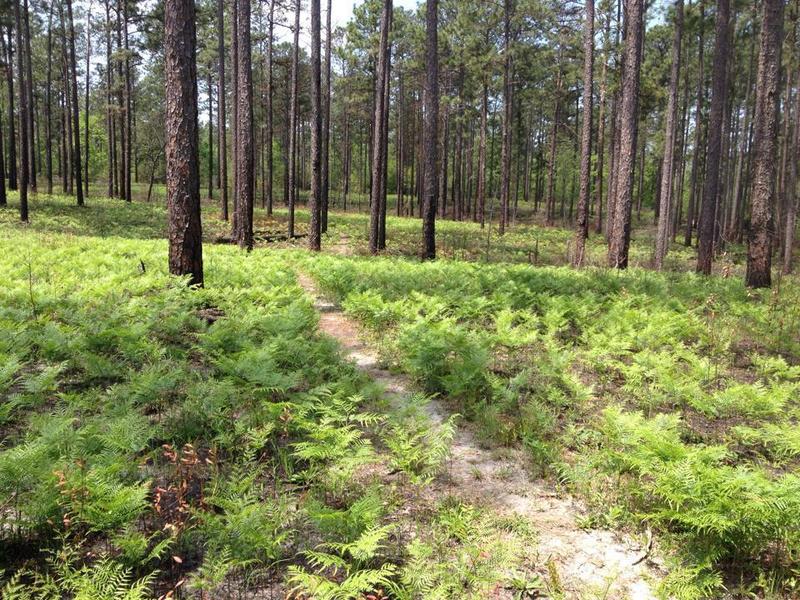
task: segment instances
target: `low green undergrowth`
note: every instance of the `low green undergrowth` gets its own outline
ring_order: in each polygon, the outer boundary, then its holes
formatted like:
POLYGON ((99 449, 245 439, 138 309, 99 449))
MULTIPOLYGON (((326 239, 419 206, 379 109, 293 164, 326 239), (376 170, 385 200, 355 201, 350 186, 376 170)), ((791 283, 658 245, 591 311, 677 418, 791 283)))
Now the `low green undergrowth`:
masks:
POLYGON ((104 571, 117 587, 144 578, 147 589, 164 593, 180 585, 208 587, 224 575, 225 585, 245 588, 281 578, 274 565, 293 556, 319 532, 309 518, 311 502, 349 504, 362 493, 358 485, 341 483, 364 465, 379 461, 365 433, 373 418, 364 410, 363 379, 340 360, 334 344, 312 334, 318 317, 282 261, 264 256, 248 257, 231 248, 216 248, 205 256, 209 287, 195 291, 163 272, 164 242, 44 235, 29 232, 3 238, 0 301, 0 353, 3 357, 0 474, 3 567, 32 587, 54 585, 63 591, 96 584, 104 571), (51 567, 43 559, 53 553, 57 558, 51 567), (107 569, 89 568, 101 560, 107 569), (315 443, 327 452, 313 452, 315 443))
POLYGON ((533 463, 583 494, 595 508, 594 524, 656 528, 676 554, 664 591, 683 598, 715 596, 723 586, 754 591, 794 590, 800 568, 800 480, 794 473, 800 453, 795 431, 800 409, 800 336, 800 285, 788 278, 773 293, 745 291, 738 280, 638 271, 618 272, 452 262, 418 263, 394 259, 314 258, 303 262, 327 292, 380 339, 387 362, 415 377, 427 391, 450 401, 494 443, 521 444, 530 450, 533 463))
MULTIPOLYGON (((164 208, 99 200, 80 210, 68 206, 68 199, 38 197, 30 226, 16 224, 13 211, 0 211, 0 486, 0 596, 7 599, 106 598, 236 598, 262 594, 283 595, 293 587, 299 597, 332 589, 336 598, 392 593, 394 597, 425 598, 428 585, 455 590, 465 579, 476 599, 487 586, 505 586, 512 571, 524 579, 527 567, 518 553, 505 553, 475 574, 471 569, 485 542, 506 534, 505 525, 486 522, 476 535, 429 540, 437 558, 420 562, 419 544, 439 517, 413 505, 444 469, 455 429, 453 419, 437 425, 426 414, 423 396, 401 411, 389 408, 374 385, 340 357, 335 342, 316 333, 318 314, 297 283, 289 254, 282 251, 243 253, 232 247, 212 244, 205 247, 206 289, 191 289, 165 272, 166 242, 159 240, 164 208), (418 583, 431 566, 439 571, 436 582, 418 583), (464 554, 460 568, 450 571, 452 553, 464 554)), ((464 505, 465 521, 481 521, 478 509, 464 505)))

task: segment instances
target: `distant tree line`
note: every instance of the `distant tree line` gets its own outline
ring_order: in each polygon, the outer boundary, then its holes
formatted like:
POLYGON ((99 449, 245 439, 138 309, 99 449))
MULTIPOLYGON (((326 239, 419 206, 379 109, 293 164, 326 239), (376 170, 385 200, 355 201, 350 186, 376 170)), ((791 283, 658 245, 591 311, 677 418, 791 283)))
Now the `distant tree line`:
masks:
POLYGON ((80 206, 94 193, 131 201, 139 184, 146 184, 149 199, 155 183, 166 181, 170 206, 182 199, 186 210, 199 210, 201 185, 231 225, 231 239, 247 250, 254 245, 253 207, 259 205, 271 216, 277 201, 288 207, 287 236, 307 235, 310 248, 319 250, 330 210, 370 206, 369 248, 374 254, 384 250, 390 197, 397 215, 421 218, 420 256, 436 257, 436 218, 496 223, 502 235, 528 212, 547 224, 575 226, 574 265, 582 266, 588 235, 606 235, 610 267, 627 268, 632 227, 651 213, 656 234, 652 265, 663 268, 671 243, 697 244, 697 272, 711 274, 714 260, 730 243, 748 243, 747 285, 769 287, 774 260, 785 274, 791 272, 795 241, 800 123, 800 72, 797 0, 675 0, 664 5, 640 0, 505 0, 501 2, 427 1, 416 12, 393 6, 391 0, 364 0, 345 27, 331 27, 331 2, 288 0, 160 0, 3 0, 0 49, 6 92, 0 95, 1 204, 6 204, 6 189, 19 190, 20 219, 28 220, 28 195, 40 190, 73 194, 80 206), (308 232, 298 230, 294 211, 306 199, 312 217, 308 232), (301 47, 303 23, 310 23, 310 48, 301 47), (191 164, 190 173, 174 170, 182 163, 191 164))

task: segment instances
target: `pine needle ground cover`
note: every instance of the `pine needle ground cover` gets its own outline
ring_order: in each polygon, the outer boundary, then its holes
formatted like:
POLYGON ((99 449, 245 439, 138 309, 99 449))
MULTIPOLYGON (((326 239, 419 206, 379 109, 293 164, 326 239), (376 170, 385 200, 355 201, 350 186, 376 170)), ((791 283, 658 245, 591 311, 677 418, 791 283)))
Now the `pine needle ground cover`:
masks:
POLYGON ((194 291, 166 274, 166 243, 159 240, 165 219, 163 207, 96 200, 86 209, 72 208, 68 199, 39 196, 31 226, 20 226, 12 209, 0 213, 0 488, 0 594, 4 598, 247 598, 252 597, 345 598, 485 598, 494 588, 540 589, 526 552, 534 546, 535 532, 453 500, 423 501, 425 488, 444 466, 452 424, 433 425, 422 408, 410 407, 398 415, 381 403, 379 390, 339 357, 335 343, 316 334, 317 313, 296 282, 289 253, 258 250, 248 255, 231 246, 207 245, 205 255, 207 288, 194 291))
POLYGON ((585 526, 650 528, 658 532, 672 569, 663 591, 678 598, 716 597, 725 587, 734 593, 782 596, 796 592, 800 570, 800 447, 797 443, 797 421, 800 414, 800 285, 786 278, 773 293, 746 291, 739 281, 634 270, 623 272, 448 262, 426 264, 396 259, 351 259, 317 256, 304 263, 325 289, 383 343, 387 363, 416 377, 428 392, 450 399, 456 411, 475 421, 488 443, 521 444, 529 449, 533 467, 583 495, 594 509, 585 526))

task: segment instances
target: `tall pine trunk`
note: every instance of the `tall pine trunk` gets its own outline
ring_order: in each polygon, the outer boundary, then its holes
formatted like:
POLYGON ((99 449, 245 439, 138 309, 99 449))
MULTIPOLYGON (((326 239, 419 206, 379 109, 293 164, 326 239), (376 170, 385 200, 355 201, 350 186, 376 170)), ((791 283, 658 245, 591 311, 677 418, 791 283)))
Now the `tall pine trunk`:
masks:
POLYGON ((292 53, 290 104, 288 128, 289 139, 288 148, 288 200, 289 206, 288 235, 291 239, 295 234, 295 209, 297 190, 296 175, 297 131, 299 60, 299 40, 301 4, 300 0, 295 0, 294 43, 292 53))
MULTIPOLYGON (((381 144, 383 156, 382 161, 381 186, 379 197, 378 249, 383 251, 386 247, 386 221, 387 205, 388 183, 388 149, 389 127, 390 99, 391 63, 391 46, 387 47, 386 68, 384 75, 384 88, 383 107, 382 111, 384 116, 383 135, 381 140, 381 144)), ((390 21, 389 25, 391 30, 392 24, 392 15, 390 12, 390 21)))
POLYGON ((226 127, 227 114, 226 107, 225 72, 225 59, 224 16, 224 0, 217 0, 218 58, 218 136, 218 167, 220 175, 220 200, 221 218, 225 221, 229 221, 228 186, 227 136, 226 127))
POLYGON ((81 155, 77 77, 77 65, 75 47, 75 33, 72 6, 72 0, 66 0, 68 16, 69 30, 69 54, 71 85, 72 122, 74 149, 72 159, 75 178, 75 188, 78 206, 83 206, 84 202, 81 167, 82 166, 81 155))
POLYGON ((661 171, 660 194, 660 200, 655 258, 655 267, 660 271, 663 267, 663 262, 668 250, 670 235, 670 227, 675 159, 675 154, 678 107, 678 101, 683 23, 683 0, 675 0, 675 30, 672 49, 672 63, 668 104, 666 118, 665 145, 661 171))
POLYGON ((551 135, 548 164, 547 183, 547 193, 546 224, 551 225, 554 223, 555 215, 555 190, 556 162, 558 143, 558 131, 561 118, 561 103, 562 73, 559 66, 555 94, 555 102, 551 135))
POLYGON ((166 87, 166 163, 169 230, 169 272, 179 276, 189 276, 189 285, 203 286, 203 267, 200 204, 199 148, 197 90, 197 74, 195 54, 196 40, 194 0, 166 0, 164 36, 166 87))
POLYGON ((705 147, 703 143, 704 122, 702 115, 705 102, 704 46, 704 23, 705 17, 704 0, 699 0, 700 17, 699 22, 698 51, 698 82, 695 113, 695 138, 690 181, 690 193, 684 238, 684 246, 691 247, 695 224, 699 191, 701 170, 705 155, 705 147))
POLYGON ((486 192, 486 162, 487 140, 488 118, 488 84, 484 81, 482 94, 481 111, 481 119, 479 149, 478 164, 477 201, 477 214, 476 219, 483 229, 485 222, 486 192))
POLYGON ((713 258, 717 208, 719 198, 720 170, 724 113, 727 100, 727 79, 729 44, 728 38, 730 13, 730 0, 717 0, 717 13, 715 19, 715 45, 712 76, 712 95, 708 125, 708 140, 703 197, 698 230, 698 250, 697 273, 711 274, 713 258))
POLYGON ((7 207, 6 181, 5 180, 6 176, 5 169, 5 158, 3 134, 3 119, 0 113, 0 207, 7 207))
POLYGON ((789 180, 787 188, 787 199, 783 255, 782 273, 787 276, 793 272, 793 249, 796 233, 798 196, 797 192, 798 172, 798 161, 800 161, 800 94, 796 94, 795 104, 795 116, 793 136, 793 160, 790 160, 789 171, 789 180))
POLYGON ((45 161, 47 193, 52 195, 53 189, 53 172, 52 149, 52 60, 52 22, 54 7, 52 4, 48 13, 47 38, 47 67, 45 97, 45 161))
POLYGON ((438 0, 426 0, 426 69, 423 101, 424 107, 423 112, 422 171, 422 196, 423 238, 421 253, 422 259, 431 260, 436 259, 436 244, 435 225, 437 206, 437 154, 439 99, 438 28, 438 0))
POLYGON ((128 203, 132 201, 132 189, 131 185, 133 148, 132 105, 132 81, 130 59, 130 53, 128 29, 128 0, 123 0, 123 33, 125 56, 124 66, 125 70, 125 89, 124 93, 125 103, 124 116, 125 114, 125 129, 126 133, 125 140, 126 145, 125 150, 125 199, 128 203))
POLYGON ((595 215, 594 230, 596 234, 602 234, 603 220, 604 170, 605 148, 606 111, 608 82, 608 65, 610 50, 610 28, 611 16, 610 11, 607 16, 604 34, 604 51, 600 90, 598 117, 597 155, 595 201, 595 215))
POLYGON ((644 11, 644 0, 626 0, 626 29, 620 113, 619 152, 617 163, 617 174, 616 197, 613 204, 613 226, 610 233, 608 258, 609 266, 621 269, 628 267, 635 163, 638 137, 640 73, 642 50, 644 11))
POLYGON ((388 67, 389 43, 389 31, 392 8, 392 0, 384 0, 381 16, 379 45, 375 78, 374 104, 375 108, 372 132, 372 172, 370 198, 369 248, 372 255, 377 254, 379 246, 380 212, 383 173, 385 169, 383 146, 383 132, 386 120, 384 115, 386 87, 386 76, 388 67))
POLYGON ((208 64, 207 88, 208 94, 208 156, 208 196, 209 200, 213 200, 214 179, 214 162, 213 143, 214 137, 213 132, 214 128, 213 111, 213 95, 214 89, 212 79, 212 64, 208 64))
POLYGON ((84 168, 84 193, 87 198, 89 194, 89 163, 90 159, 89 136, 90 89, 91 79, 90 75, 91 57, 91 12, 92 4, 90 0, 88 6, 86 18, 86 63, 85 82, 85 92, 84 105, 85 109, 84 118, 84 149, 85 153, 84 168))
POLYGON ((577 268, 583 265, 585 258, 585 246, 588 235, 589 219, 589 202, 591 191, 591 160, 592 156, 593 104, 594 40, 594 23, 595 13, 594 0, 585 0, 584 56, 583 91, 583 119, 581 137, 580 188, 576 224, 576 245, 573 263, 577 268))
POLYGON ((106 65, 106 118, 107 140, 107 195, 112 198, 116 194, 117 186, 115 185, 116 179, 116 154, 115 123, 112 106, 113 92, 113 77, 111 31, 110 5, 109 0, 105 0, 104 4, 105 8, 106 65))
POLYGON ((321 85, 321 13, 320 0, 311 0, 311 105, 312 110, 311 121, 311 168, 312 172, 309 237, 309 250, 320 251, 321 245, 322 181, 322 138, 323 116, 321 85))
POLYGON ((752 183, 752 195, 747 267, 745 283, 750 288, 762 288, 771 286, 772 207, 775 201, 775 166, 777 155, 777 96, 780 84, 781 49, 783 30, 783 0, 762 0, 762 24, 758 68, 754 145, 755 156, 752 183))
POLYGON ((17 61, 17 79, 19 94, 19 134, 20 144, 19 148, 20 156, 19 188, 20 210, 20 218, 22 222, 28 222, 29 218, 28 211, 28 194, 29 160, 27 120, 28 105, 24 54, 21 50, 24 38, 23 33, 20 0, 14 0, 14 13, 16 33, 17 61))
POLYGON ((250 27, 251 23, 251 10, 250 0, 236 0, 237 40, 238 44, 236 76, 237 104, 236 143, 237 147, 235 168, 236 172, 235 217, 237 241, 241 248, 249 250, 253 248, 254 161, 253 96, 252 76, 251 41, 250 27))
POLYGON ((513 101, 513 95, 511 39, 511 21, 513 9, 512 0, 504 0, 504 66, 502 136, 501 163, 500 214, 499 234, 504 235, 509 219, 511 160, 513 101))
POLYGON ((322 172, 321 187, 321 232, 326 234, 328 227, 328 215, 330 199, 330 142, 332 81, 331 77, 332 41, 332 0, 328 0, 326 18, 326 42, 324 72, 325 81, 323 97, 322 134, 322 161, 321 168, 322 172))
POLYGON ((24 45, 18 48, 23 54, 25 64, 26 76, 24 81, 27 88, 26 94, 27 104, 26 122, 28 142, 29 164, 29 174, 28 181, 31 191, 35 194, 37 190, 37 169, 35 135, 34 113, 33 76, 29 8, 28 0, 24 0, 23 6, 24 10, 22 15, 24 31, 24 45))
POLYGON ((266 162, 267 171, 264 184, 265 186, 264 193, 266 197, 266 208, 268 217, 273 215, 273 183, 274 167, 273 144, 274 133, 273 114, 273 100, 274 94, 273 71, 274 18, 275 0, 270 0, 269 11, 267 50, 267 86, 266 109, 266 162))
MULTIPOLYGON (((8 43, 3 43, 3 48, 4 56, 7 67, 5 70, 7 79, 8 107, 9 140, 8 145, 8 167, 9 189, 15 191, 18 187, 17 174, 18 176, 17 164, 16 123, 14 80, 13 73, 14 68, 12 34, 12 29, 10 25, 7 28, 8 43)), ((2 38, 2 31, 0 31, 0 38, 2 38)))

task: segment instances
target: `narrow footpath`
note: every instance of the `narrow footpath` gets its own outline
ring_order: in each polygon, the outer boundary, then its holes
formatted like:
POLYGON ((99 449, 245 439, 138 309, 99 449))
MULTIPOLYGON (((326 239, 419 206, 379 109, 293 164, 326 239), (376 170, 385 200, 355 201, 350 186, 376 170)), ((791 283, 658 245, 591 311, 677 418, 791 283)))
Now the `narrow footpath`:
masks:
MULTIPOLYGON (((431 484, 430 493, 443 497, 454 496, 500 514, 512 514, 527 519, 538 534, 537 554, 541 565, 554 564, 567 598, 591 598, 645 600, 658 598, 653 591, 664 573, 653 561, 643 544, 609 530, 582 530, 577 524, 585 513, 578 500, 553 488, 549 481, 532 479, 524 467, 526 463, 522 450, 503 451, 502 456, 481 446, 467 425, 459 427, 452 445, 448 471, 431 484)), ((298 273, 298 280, 320 314, 319 331, 338 341, 344 356, 382 387, 393 404, 400 405, 414 393, 414 383, 407 377, 380 368, 377 351, 364 342, 359 326, 338 307, 324 298, 313 280, 304 273, 298 273)), ((448 410, 433 399, 428 409, 432 419, 440 423, 448 417, 448 410)))

